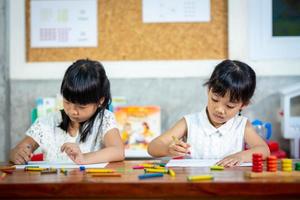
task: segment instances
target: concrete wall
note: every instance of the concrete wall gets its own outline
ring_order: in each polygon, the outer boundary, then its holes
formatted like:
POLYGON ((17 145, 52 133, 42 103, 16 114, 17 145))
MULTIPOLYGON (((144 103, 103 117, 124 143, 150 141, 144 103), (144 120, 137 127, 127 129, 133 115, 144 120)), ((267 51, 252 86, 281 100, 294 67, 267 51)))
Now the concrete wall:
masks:
MULTIPOLYGON (((204 78, 170 78, 166 79, 111 79, 112 92, 113 96, 126 96, 130 105, 159 105, 162 110, 162 128, 163 132, 184 115, 188 113, 200 111, 206 104, 207 99, 206 94, 206 90, 202 85, 206 79, 204 78)), ((257 118, 262 120, 271 122, 273 126, 273 134, 272 139, 280 141, 283 148, 288 151, 289 147, 288 141, 282 138, 280 128, 280 121, 278 114, 280 107, 280 100, 279 89, 300 81, 300 75, 293 77, 258 77, 257 89, 251 105, 245 110, 244 114, 252 120, 257 118)), ((40 96, 55 96, 59 91, 60 85, 60 81, 46 81, 12 81, 11 86, 11 98, 15 100, 11 102, 11 111, 12 115, 11 128, 12 144, 14 145, 23 137, 26 130, 30 125, 30 114, 31 110, 34 106, 35 99, 40 96)))
POLYGON ((7 15, 6 10, 7 12, 6 5, 6 1, 2 0, 0 2, 0 161, 2 161, 6 159, 7 152, 10 146, 9 129, 10 124, 9 122, 10 114, 9 116, 10 105, 9 100, 10 96, 9 87, 8 68, 7 59, 7 36, 6 32, 7 28, 7 22, 6 17, 7 15))

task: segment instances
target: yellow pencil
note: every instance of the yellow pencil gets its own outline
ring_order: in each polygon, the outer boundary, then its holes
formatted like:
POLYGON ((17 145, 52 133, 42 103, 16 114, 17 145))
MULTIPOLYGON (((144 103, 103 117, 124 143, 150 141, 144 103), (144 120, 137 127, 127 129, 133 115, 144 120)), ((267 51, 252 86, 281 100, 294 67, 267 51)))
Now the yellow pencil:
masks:
POLYGON ((151 173, 167 173, 170 171, 167 169, 159 169, 151 168, 147 168, 143 170, 146 172, 151 173))
POLYGON ((164 169, 166 168, 158 165, 154 165, 153 168, 156 169, 164 169))
POLYGON ((32 168, 28 167, 23 170, 28 171, 40 171, 47 170, 47 168, 32 168))
POLYGON ((169 172, 170 176, 175 177, 176 175, 174 170, 170 169, 169 168, 169 172))
POLYGON ((215 165, 213 166, 211 166, 210 169, 213 170, 224 170, 224 167, 223 166, 215 165))
POLYGON ((111 169, 86 169, 85 171, 88 173, 112 173, 116 171, 112 169, 111 169))
POLYGON ((153 168, 156 166, 154 164, 144 163, 145 164, 140 164, 137 166, 143 166, 145 168, 153 168))
POLYGON ((188 181, 196 181, 205 180, 209 180, 213 179, 213 176, 209 174, 204 174, 206 175, 199 175, 189 176, 187 177, 188 181))

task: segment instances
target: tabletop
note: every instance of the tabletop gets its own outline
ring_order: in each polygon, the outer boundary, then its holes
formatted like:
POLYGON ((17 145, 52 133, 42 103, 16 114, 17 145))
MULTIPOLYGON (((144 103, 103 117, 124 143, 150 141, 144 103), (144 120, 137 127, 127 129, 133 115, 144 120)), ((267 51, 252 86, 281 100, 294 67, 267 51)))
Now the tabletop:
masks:
POLYGON ((211 199, 217 197, 224 199, 277 199, 300 199, 300 176, 253 178, 246 177, 245 173, 251 171, 251 167, 242 167, 226 168, 221 171, 213 171, 208 167, 172 167, 176 174, 175 178, 167 174, 162 177, 139 180, 138 175, 144 174, 144 169, 133 169, 131 167, 144 163, 162 162, 159 160, 128 160, 128 161, 109 163, 106 168, 113 169, 122 174, 121 177, 94 177, 93 174, 86 173, 77 169, 69 169, 67 175, 62 173, 44 174, 37 172, 30 172, 22 170, 15 170, 12 174, 8 174, 0 179, 0 199, 109 199, 130 199, 134 198, 139 199, 196 199, 200 197, 203 199, 211 199), (191 182, 187 180, 187 176, 194 175, 202 175, 204 174, 211 174, 214 179, 191 182))

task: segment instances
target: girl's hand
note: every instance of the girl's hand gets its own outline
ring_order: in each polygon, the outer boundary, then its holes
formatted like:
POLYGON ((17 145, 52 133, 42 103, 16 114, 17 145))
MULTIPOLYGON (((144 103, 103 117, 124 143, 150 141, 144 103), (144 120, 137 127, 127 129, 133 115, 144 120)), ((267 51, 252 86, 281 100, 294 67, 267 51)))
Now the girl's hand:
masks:
POLYGON ((74 143, 64 143, 61 148, 61 152, 65 152, 74 163, 79 164, 83 164, 84 162, 84 156, 80 149, 78 144, 74 143))
POLYGON ((31 159, 32 155, 32 149, 30 145, 19 145, 12 149, 12 150, 10 154, 10 160, 15 164, 26 164, 31 159))
POLYGON ((182 141, 177 139, 178 140, 174 141, 169 145, 168 150, 170 156, 184 156, 189 153, 189 149, 190 145, 182 141))
POLYGON ((217 165, 227 167, 231 167, 240 165, 243 161, 242 156, 239 154, 235 154, 228 156, 224 158, 220 161, 215 164, 217 165))

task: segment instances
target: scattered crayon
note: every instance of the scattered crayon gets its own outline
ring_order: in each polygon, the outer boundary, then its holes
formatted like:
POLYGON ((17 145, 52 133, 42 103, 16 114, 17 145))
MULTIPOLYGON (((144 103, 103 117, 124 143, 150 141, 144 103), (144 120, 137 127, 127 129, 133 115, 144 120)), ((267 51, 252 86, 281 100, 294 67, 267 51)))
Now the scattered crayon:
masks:
POLYGON ((114 171, 121 173, 127 172, 131 172, 134 170, 132 169, 128 169, 121 167, 123 168, 118 168, 114 171))
POLYGON ((27 167, 29 168, 24 168, 25 171, 35 171, 40 172, 47 169, 48 168, 33 168, 27 167))
POLYGON ((61 167, 60 172, 63 173, 65 175, 69 174, 68 173, 68 171, 66 169, 62 168, 61 167))
POLYGON ((168 173, 169 172, 168 169, 157 169, 151 168, 147 168, 143 170, 147 173, 168 173))
POLYGON ((223 166, 215 165, 213 166, 212 167, 211 165, 210 170, 224 170, 224 167, 223 166))
POLYGON ((164 167, 166 166, 166 163, 158 163, 159 166, 164 167))
POLYGON ((168 170, 170 175, 170 176, 175 177, 176 175, 174 170, 170 169, 168 170))
POLYGON ((28 165, 30 166, 25 166, 25 170, 27 168, 41 168, 38 166, 34 166, 28 165))
POLYGON ((145 168, 154 168, 155 165, 153 164, 146 163, 144 164, 140 164, 137 166, 143 166, 145 168))
POLYGON ((139 166, 133 166, 132 169, 144 169, 144 166, 143 166, 137 165, 139 166))
POLYGON ((0 170, 15 170, 16 168, 16 166, 12 165, 14 166, 0 166, 0 170))
POLYGON ((53 168, 49 168, 47 169, 43 170, 42 169, 41 174, 50 174, 57 173, 57 169, 53 168))
POLYGON ((154 165, 153 168, 156 169, 164 169, 166 168, 159 165, 154 165))
POLYGON ((189 181, 195 181, 208 180, 212 180, 213 178, 213 176, 209 174, 204 174, 206 175, 198 175, 188 176, 187 179, 189 181))
POLYGON ((163 173, 149 173, 145 174, 142 174, 137 177, 140 179, 155 178, 156 177, 163 177, 163 173))
POLYGON ((112 173, 116 171, 112 169, 93 169, 92 168, 84 170, 88 173, 112 173))
POLYGON ((158 162, 153 162, 154 165, 164 167, 166 166, 166 163, 158 162))
POLYGON ((79 167, 80 171, 84 171, 86 169, 85 166, 81 166, 79 167))

